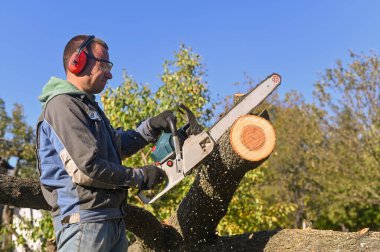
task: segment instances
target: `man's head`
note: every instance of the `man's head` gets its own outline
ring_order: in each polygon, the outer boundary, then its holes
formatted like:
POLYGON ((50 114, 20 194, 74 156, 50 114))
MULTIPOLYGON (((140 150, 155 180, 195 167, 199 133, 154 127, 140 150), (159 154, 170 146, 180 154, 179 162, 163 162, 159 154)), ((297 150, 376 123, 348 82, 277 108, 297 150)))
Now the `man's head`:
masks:
POLYGON ((101 92, 104 88, 108 79, 112 78, 110 71, 112 67, 112 63, 109 61, 108 46, 104 41, 98 38, 87 40, 90 37, 86 35, 78 35, 71 39, 67 44, 64 51, 63 60, 64 68, 67 76, 67 80, 81 90, 91 94, 96 94, 101 92), (80 72, 76 71, 76 67, 69 67, 70 64, 78 63, 78 59, 81 63, 85 63, 83 68, 80 72), (89 42, 82 50, 82 58, 79 57, 78 51, 85 41, 89 42), (85 57, 85 61, 83 62, 83 57, 85 57))

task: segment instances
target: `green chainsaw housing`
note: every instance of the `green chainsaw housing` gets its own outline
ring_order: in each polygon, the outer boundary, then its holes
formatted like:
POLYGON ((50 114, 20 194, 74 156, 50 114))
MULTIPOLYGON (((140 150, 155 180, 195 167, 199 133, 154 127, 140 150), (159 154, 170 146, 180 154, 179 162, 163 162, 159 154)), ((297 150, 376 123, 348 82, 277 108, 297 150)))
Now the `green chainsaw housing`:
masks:
MULTIPOLYGON (((153 148, 154 150, 151 154, 151 156, 155 162, 157 162, 161 164, 167 160, 175 156, 174 144, 173 143, 172 137, 172 133, 162 133, 160 137, 156 143, 155 147, 153 148)), ((187 132, 186 134, 186 129, 188 128, 188 124, 178 130, 178 135, 181 146, 188 136, 187 132)))

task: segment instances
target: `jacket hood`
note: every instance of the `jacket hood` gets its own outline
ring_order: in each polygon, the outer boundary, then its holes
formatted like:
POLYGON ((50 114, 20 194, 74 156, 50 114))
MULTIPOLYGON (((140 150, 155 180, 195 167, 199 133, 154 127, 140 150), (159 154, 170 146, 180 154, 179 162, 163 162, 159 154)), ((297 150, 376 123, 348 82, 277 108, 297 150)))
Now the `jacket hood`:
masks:
POLYGON ((38 99, 42 104, 44 106, 46 105, 48 101, 49 101, 56 96, 62 94, 84 94, 89 95, 85 92, 80 90, 68 81, 60 79, 56 77, 51 77, 50 79, 43 88, 42 90, 42 94, 38 97, 38 99))

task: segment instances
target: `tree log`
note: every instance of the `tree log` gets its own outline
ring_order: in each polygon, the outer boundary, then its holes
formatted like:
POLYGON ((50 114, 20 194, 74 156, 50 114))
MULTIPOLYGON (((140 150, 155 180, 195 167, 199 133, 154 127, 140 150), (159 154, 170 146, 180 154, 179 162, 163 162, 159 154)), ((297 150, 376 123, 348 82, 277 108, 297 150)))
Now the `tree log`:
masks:
POLYGON ((268 157, 272 152, 275 146, 275 141, 276 139, 275 132, 272 125, 268 121, 261 117, 253 115, 247 115, 239 118, 232 126, 230 130, 230 143, 233 149, 238 155, 247 160, 254 161, 259 161, 263 159, 268 157))
POLYGON ((309 229, 301 230, 294 229, 290 230, 283 230, 272 236, 266 245, 264 251, 268 252, 281 251, 311 251, 315 252, 324 251, 350 251, 354 252, 361 251, 379 251, 380 245, 380 232, 368 232, 368 229, 357 232, 342 232, 327 230, 315 230, 309 229))
MULTIPOLYGON (((367 251, 379 251, 380 243, 380 232, 342 232, 327 230, 318 230, 306 229, 302 230, 296 229, 285 229, 280 231, 265 231, 225 237, 219 237, 212 242, 205 243, 196 248, 191 246, 182 249, 182 251, 188 251, 209 252, 214 251, 255 252, 259 252, 263 251, 268 252, 299 251, 307 252, 342 251, 348 252, 367 251)), ((130 252, 137 252, 142 250, 136 244, 133 244, 128 250, 130 252)))

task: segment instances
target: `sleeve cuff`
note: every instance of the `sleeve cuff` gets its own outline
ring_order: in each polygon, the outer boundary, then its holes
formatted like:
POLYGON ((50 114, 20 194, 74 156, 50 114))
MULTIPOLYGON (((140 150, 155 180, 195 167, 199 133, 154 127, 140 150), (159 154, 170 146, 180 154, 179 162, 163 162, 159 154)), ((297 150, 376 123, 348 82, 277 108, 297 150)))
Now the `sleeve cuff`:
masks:
POLYGON ((131 168, 127 167, 125 168, 130 171, 128 171, 126 177, 126 181, 124 181, 123 186, 126 187, 132 188, 136 188, 140 189, 141 188, 144 181, 144 175, 141 169, 139 168, 131 168))
POLYGON ((151 119, 148 119, 144 121, 136 128, 136 132, 137 132, 148 142, 156 142, 157 139, 160 134, 160 132, 157 132, 153 129, 151 127, 149 123, 149 120, 151 119))
POLYGON ((137 177, 137 188, 140 189, 141 189, 142 185, 144 181, 144 176, 143 172, 139 167, 136 172, 138 174, 137 177))

